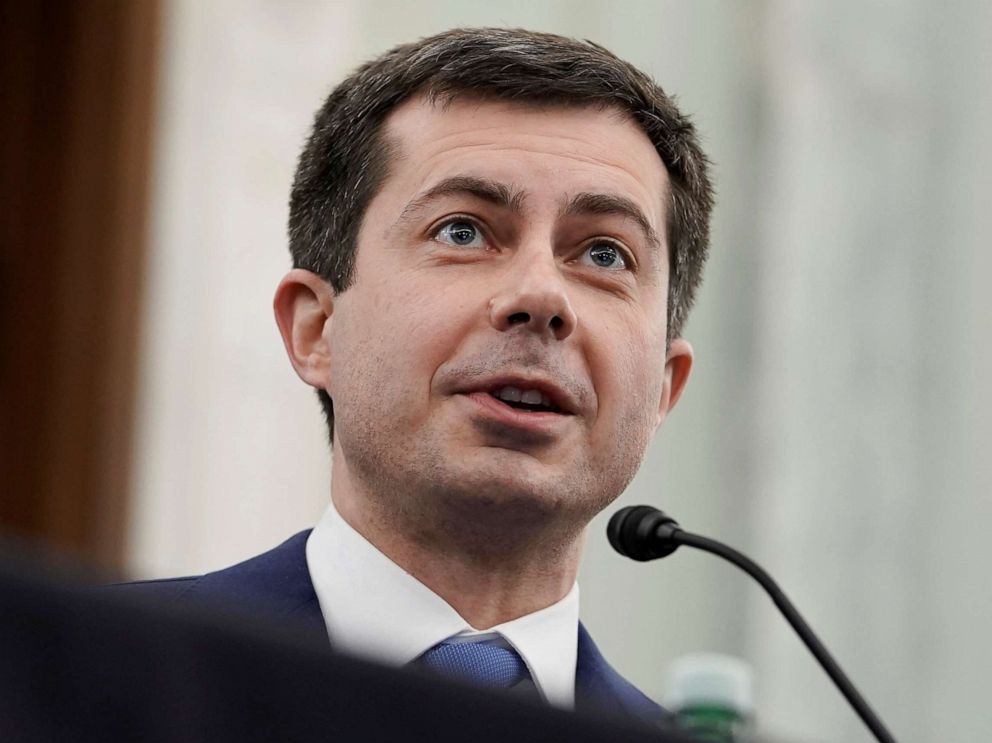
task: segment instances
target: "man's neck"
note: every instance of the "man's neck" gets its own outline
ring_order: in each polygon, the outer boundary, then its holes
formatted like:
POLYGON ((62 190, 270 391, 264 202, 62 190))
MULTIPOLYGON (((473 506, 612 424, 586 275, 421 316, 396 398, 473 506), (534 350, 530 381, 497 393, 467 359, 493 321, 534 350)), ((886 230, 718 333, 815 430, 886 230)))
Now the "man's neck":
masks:
POLYGON ((546 530, 538 531, 533 528, 534 519, 522 513, 518 525, 504 515, 504 523, 475 523, 462 515, 434 516, 423 523, 398 523, 394 513, 386 514, 376 507, 376 500, 351 488, 351 484, 334 477, 332 499, 339 514, 354 529, 390 559, 451 605, 473 628, 484 630, 550 606, 566 596, 575 582, 584 540, 584 529, 569 538, 555 537, 546 530))

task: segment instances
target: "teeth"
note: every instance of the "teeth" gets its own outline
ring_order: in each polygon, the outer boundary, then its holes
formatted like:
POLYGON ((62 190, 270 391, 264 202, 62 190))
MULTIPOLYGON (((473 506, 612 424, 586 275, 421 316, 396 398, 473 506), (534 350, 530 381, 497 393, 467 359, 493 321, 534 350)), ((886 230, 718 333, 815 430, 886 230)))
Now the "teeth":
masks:
POLYGON ((520 402, 524 393, 518 388, 511 386, 507 386, 495 392, 496 397, 508 402, 520 402))
POLYGON ((507 402, 520 402, 532 405, 543 405, 548 407, 552 407, 550 399, 538 390, 530 389, 525 391, 513 386, 506 386, 492 393, 494 396, 507 402))
POLYGON ((520 399, 521 402, 533 405, 540 405, 543 401, 543 396, 538 390, 528 390, 523 393, 520 399))

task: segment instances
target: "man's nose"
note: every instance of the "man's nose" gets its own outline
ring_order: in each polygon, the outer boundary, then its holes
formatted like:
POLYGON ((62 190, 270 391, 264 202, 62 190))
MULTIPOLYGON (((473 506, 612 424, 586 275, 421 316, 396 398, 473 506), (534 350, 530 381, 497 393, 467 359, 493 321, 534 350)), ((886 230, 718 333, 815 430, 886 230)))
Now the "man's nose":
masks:
POLYGON ((577 317, 570 303, 563 278, 554 259, 528 264, 519 271, 511 271, 504 277, 500 288, 489 302, 490 322, 498 331, 508 331, 520 326, 540 335, 562 341, 574 332, 577 324, 577 317))

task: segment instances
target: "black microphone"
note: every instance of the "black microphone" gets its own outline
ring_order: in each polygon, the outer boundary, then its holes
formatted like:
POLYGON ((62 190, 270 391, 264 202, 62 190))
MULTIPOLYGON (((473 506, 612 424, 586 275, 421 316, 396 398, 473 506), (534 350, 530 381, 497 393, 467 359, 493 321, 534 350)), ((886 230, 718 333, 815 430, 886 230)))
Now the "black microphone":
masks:
POLYGON ((682 545, 698 548, 726 559, 749 574, 762 586, 856 712, 880 743, 896 743, 894 738, 855 687, 791 602, 767 572, 743 554, 715 540, 683 531, 674 519, 663 512, 650 506, 632 506, 623 508, 612 516, 607 528, 608 539, 615 550, 622 555, 638 561, 648 561, 668 556, 682 545))

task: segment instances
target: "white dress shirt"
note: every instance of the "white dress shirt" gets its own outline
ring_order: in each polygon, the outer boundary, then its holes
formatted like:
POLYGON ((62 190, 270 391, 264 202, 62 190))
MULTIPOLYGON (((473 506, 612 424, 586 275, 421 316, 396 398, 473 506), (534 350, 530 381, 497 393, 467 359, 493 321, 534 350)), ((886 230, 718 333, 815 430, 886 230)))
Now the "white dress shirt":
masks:
POLYGON ((502 641, 517 651, 524 661, 538 690, 549 703, 570 709, 574 704, 579 602, 577 583, 561 601, 543 609, 483 631, 473 628, 447 602, 392 561, 345 522, 332 504, 307 539, 306 552, 307 564, 332 645, 340 651, 394 666, 406 665, 443 640, 502 641))

